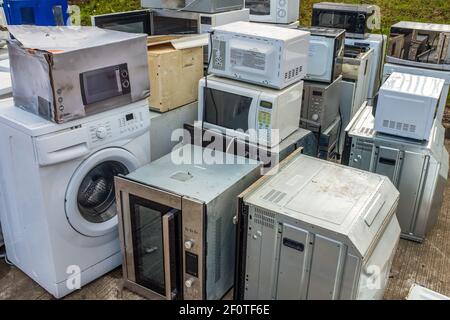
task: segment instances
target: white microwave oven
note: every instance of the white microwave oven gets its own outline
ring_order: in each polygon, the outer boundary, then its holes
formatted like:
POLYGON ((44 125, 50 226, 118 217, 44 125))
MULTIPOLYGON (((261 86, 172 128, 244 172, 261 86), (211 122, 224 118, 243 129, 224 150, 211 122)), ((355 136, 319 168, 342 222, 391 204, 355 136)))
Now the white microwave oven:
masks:
POLYGON ((235 138, 269 147, 277 146, 282 141, 299 128, 303 88, 303 80, 283 90, 276 90, 213 76, 209 76, 206 81, 201 78, 199 86, 199 120, 203 128, 217 130, 235 138))
POLYGON ((250 21, 255 22, 277 23, 282 24, 288 24, 299 20, 300 0, 245 0, 246 8, 250 9, 250 21))
POLYGON ((92 25, 102 28, 125 32, 138 33, 145 33, 149 35, 164 35, 187 34, 200 34, 210 32, 212 28, 233 22, 240 21, 249 21, 249 10, 245 9, 216 13, 202 13, 163 9, 150 9, 146 10, 142 10, 92 16, 92 25))
POLYGON ((241 21, 214 28, 210 38, 210 55, 209 73, 277 89, 282 89, 303 79, 307 73, 309 51, 310 33, 296 29, 282 28, 271 25, 241 21))
POLYGON ((377 132, 419 140, 428 140, 440 106, 440 99, 444 99, 443 94, 445 80, 436 78, 393 72, 380 89, 375 117, 375 129, 377 132))
POLYGON ((315 27, 301 27, 298 29, 312 33, 311 34, 309 52, 308 71, 305 80, 321 82, 331 84, 342 75, 342 61, 344 56, 345 40, 345 29, 338 29, 315 27))

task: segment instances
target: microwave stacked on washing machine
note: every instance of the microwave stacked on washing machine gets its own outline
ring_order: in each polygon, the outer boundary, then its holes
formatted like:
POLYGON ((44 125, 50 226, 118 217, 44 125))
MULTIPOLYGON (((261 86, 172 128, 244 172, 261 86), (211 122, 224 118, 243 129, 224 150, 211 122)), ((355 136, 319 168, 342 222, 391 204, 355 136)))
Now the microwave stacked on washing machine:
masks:
POLYGON ((282 24, 289 24, 295 22, 299 20, 300 0, 245 0, 245 4, 246 8, 250 9, 250 21, 255 22, 260 22, 282 24))

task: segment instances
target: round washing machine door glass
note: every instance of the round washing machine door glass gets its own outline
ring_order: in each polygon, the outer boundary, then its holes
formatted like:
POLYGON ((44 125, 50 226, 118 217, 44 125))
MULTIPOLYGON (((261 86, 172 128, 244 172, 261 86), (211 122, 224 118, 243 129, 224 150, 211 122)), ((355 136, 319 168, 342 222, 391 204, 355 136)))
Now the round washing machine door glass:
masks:
POLYGON ((94 154, 84 161, 78 168, 73 175, 66 192, 66 214, 70 224, 76 231, 84 235, 94 237, 102 236, 117 230, 118 220, 115 199, 114 177, 118 175, 125 175, 138 168, 139 163, 136 157, 126 150, 118 148, 109 148, 100 151, 94 154))

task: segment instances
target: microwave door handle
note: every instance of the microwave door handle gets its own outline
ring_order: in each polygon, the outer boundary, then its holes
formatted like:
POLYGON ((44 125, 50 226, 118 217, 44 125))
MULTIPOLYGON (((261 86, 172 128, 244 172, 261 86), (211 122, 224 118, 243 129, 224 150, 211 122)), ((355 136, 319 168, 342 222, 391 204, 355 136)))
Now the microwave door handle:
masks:
POLYGON ((164 269, 166 289, 165 294, 167 300, 173 300, 174 296, 171 290, 172 279, 171 278, 171 263, 170 258, 171 260, 170 249, 170 224, 176 214, 172 212, 167 214, 162 217, 163 233, 163 241, 164 263, 164 269))

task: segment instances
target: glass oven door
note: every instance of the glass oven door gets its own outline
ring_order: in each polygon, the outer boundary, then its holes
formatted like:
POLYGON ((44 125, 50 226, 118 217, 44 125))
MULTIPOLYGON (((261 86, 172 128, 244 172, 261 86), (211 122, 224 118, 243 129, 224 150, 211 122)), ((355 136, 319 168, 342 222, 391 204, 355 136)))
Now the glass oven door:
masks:
POLYGON ((215 89, 209 87, 204 89, 204 116, 203 121, 220 127, 235 130, 240 130, 244 132, 254 128, 249 128, 249 118, 251 115, 251 109, 253 102, 253 97, 240 95, 234 93, 215 89))
POLYGON ((180 35, 191 34, 200 34, 199 26, 199 22, 200 16, 198 13, 184 12, 173 10, 169 10, 155 9, 153 12, 152 25, 153 35, 175 35, 182 34, 180 35))
POLYGON ((129 236, 128 241, 131 241, 130 250, 132 247, 131 258, 133 268, 127 272, 134 274, 134 282, 140 286, 145 288, 169 300, 177 299, 181 297, 182 293, 181 287, 182 267, 181 232, 181 211, 162 204, 157 203, 141 197, 129 194, 128 200, 129 206, 129 236))

